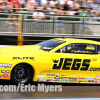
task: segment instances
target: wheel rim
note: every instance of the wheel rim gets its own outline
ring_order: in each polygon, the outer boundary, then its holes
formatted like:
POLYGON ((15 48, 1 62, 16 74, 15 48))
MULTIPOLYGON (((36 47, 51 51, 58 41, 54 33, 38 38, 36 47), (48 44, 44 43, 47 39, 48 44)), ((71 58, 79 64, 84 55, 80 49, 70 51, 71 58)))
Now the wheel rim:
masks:
POLYGON ((14 77, 16 81, 20 82, 24 82, 28 79, 29 75, 29 68, 28 70, 27 66, 19 65, 14 69, 14 76, 12 77, 14 77))

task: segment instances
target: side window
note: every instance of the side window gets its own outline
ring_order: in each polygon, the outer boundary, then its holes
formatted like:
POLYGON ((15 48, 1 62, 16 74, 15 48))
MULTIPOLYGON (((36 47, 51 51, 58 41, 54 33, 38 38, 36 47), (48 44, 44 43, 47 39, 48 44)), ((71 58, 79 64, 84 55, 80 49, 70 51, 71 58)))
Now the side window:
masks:
POLYGON ((98 45, 97 48, 98 50, 98 54, 100 54, 100 45, 98 45))
POLYGON ((93 44, 79 43, 72 43, 74 44, 70 44, 60 49, 60 52, 63 53, 72 53, 85 54, 97 54, 96 47, 97 46, 93 44))

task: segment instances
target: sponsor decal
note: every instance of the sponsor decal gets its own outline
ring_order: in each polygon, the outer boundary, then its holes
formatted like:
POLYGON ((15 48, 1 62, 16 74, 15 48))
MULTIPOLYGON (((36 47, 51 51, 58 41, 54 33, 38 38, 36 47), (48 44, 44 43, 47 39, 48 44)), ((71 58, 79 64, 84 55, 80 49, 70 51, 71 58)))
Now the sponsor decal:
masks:
POLYGON ((34 60, 34 57, 13 57, 14 60, 34 60))
POLYGON ((100 78, 94 78, 94 80, 100 80, 100 78))
POLYGON ((69 77, 69 79, 77 80, 77 78, 75 77, 69 77))
POLYGON ((89 50, 95 50, 95 46, 91 45, 86 45, 88 46, 84 49, 89 50))
POLYGON ((59 77, 59 74, 56 74, 56 77, 59 77))
POLYGON ((70 77, 61 77, 61 79, 68 79, 70 77))
POLYGON ((73 50, 71 50, 71 52, 78 53, 86 53, 84 54, 88 53, 92 53, 92 51, 83 51, 77 50, 79 51, 73 50))
POLYGON ((53 77, 56 79, 60 79, 60 77, 53 77))
POLYGON ((84 77, 80 77, 77 79, 82 80, 87 79, 84 77))
POLYGON ((38 76, 38 78, 45 78, 47 77, 38 76))
POLYGON ((10 78, 9 74, 6 73, 1 75, 1 79, 10 79, 10 78))
POLYGON ((55 76, 55 74, 47 74, 47 76, 55 76))
POLYGON ((53 77, 47 77, 45 78, 54 79, 54 77, 53 77))
POLYGON ((55 74, 57 75, 53 78, 57 79, 60 79, 59 74, 55 74))
POLYGON ((97 83, 100 83, 100 80, 97 80, 97 83))
POLYGON ((100 77, 100 75, 96 75, 96 77, 100 77))
POLYGON ((50 47, 43 47, 43 49, 53 49, 50 47))
POLYGON ((12 66, 12 64, 0 64, 0 67, 9 68, 13 67, 12 66))
POLYGON ((86 80, 92 80, 94 78, 86 78, 86 80))
POLYGON ((53 81, 51 79, 46 79, 45 81, 49 82, 53 81))
POLYGON ((1 70, 1 73, 10 73, 10 71, 6 70, 1 70))
POLYGON ((61 80, 61 82, 68 82, 68 80, 61 80))
POLYGON ((88 80, 88 83, 95 83, 95 81, 93 80, 88 80))
POLYGON ((39 74, 38 72, 38 75, 47 75, 45 74, 39 74))
POLYGON ((65 75, 58 75, 61 76, 67 76, 65 75))
POLYGON ((76 75, 66 75, 69 76, 78 76, 76 75))
POLYGON ((64 70, 71 70, 69 69, 74 70, 87 71, 89 67, 91 59, 83 59, 85 60, 79 59, 74 59, 74 60, 71 58, 60 58, 60 61, 59 59, 55 60, 57 59, 53 59, 53 62, 54 64, 52 69, 58 69, 58 70, 62 68, 63 71, 64 70), (81 66, 82 64, 82 68, 81 66), (63 62, 64 62, 64 63, 63 64, 63 62), (72 66, 71 67, 71 65, 72 65, 72 66), (64 67, 62 67, 62 66, 63 66, 64 67))
POLYGON ((43 81, 42 77, 41 79, 39 78, 38 78, 37 81, 43 81))
POLYGON ((86 83, 88 81, 78 81, 81 83, 86 83))
POLYGON ((77 80, 69 80, 69 82, 77 82, 77 80))
POLYGON ((91 67, 88 71, 100 71, 100 68, 91 67))
POLYGON ((53 82, 59 82, 59 80, 53 80, 53 82))

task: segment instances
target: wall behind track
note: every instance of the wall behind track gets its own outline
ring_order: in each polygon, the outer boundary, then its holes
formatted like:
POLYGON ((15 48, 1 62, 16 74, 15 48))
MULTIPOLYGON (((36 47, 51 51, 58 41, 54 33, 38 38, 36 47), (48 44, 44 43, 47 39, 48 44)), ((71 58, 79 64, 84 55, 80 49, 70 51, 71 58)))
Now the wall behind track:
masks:
MULTIPOLYGON (((51 39, 54 37, 35 37, 29 36, 25 36, 24 38, 25 42, 24 40, 24 45, 30 45, 35 44, 41 42, 45 40, 51 39)), ((17 36, 0 36, 0 45, 17 45, 17 36)), ((87 37, 83 38, 80 37, 80 39, 86 39, 98 41, 100 42, 100 38, 94 38, 96 37, 92 38, 87 38, 89 37, 85 38, 87 37)), ((55 37, 53 38, 57 38, 59 37, 55 37)))

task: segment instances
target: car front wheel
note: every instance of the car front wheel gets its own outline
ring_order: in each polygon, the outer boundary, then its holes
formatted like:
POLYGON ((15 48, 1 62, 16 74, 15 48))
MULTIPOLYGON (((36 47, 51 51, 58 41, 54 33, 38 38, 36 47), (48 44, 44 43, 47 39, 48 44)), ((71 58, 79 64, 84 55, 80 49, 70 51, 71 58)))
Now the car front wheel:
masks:
POLYGON ((33 71, 31 67, 29 65, 25 64, 18 64, 20 65, 16 65, 13 69, 11 75, 11 79, 14 83, 19 84, 17 83, 25 84, 31 81, 32 81, 33 75, 33 71))

